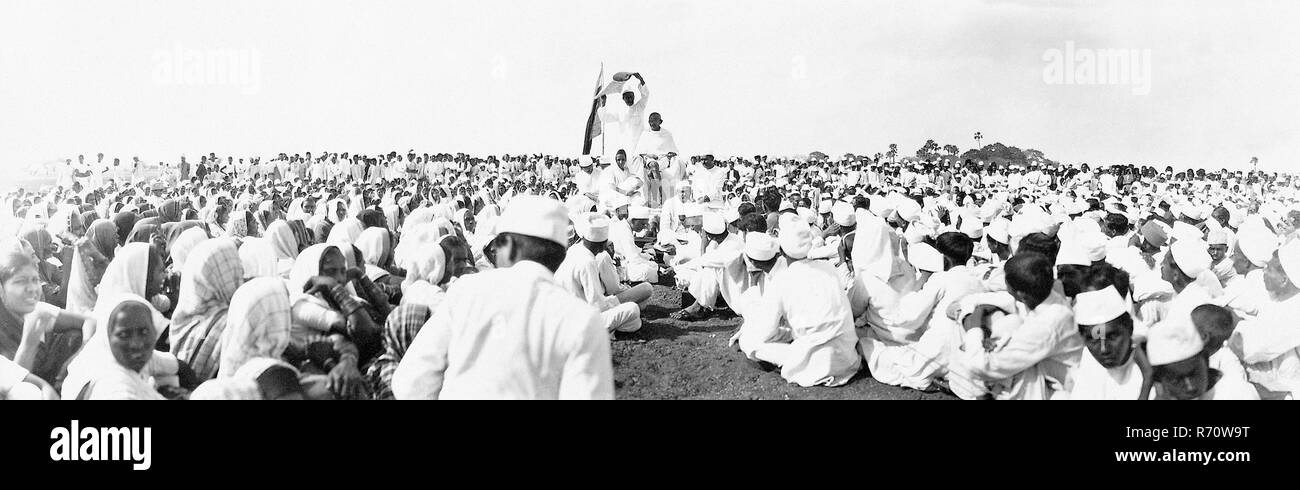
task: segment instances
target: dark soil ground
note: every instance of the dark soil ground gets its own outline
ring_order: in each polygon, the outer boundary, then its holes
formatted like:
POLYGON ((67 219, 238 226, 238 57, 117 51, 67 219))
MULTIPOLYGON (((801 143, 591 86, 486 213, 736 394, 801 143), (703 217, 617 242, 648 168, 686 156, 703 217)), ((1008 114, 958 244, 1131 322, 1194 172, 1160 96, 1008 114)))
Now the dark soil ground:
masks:
POLYGON ((956 399, 950 395, 924 392, 882 384, 871 378, 865 368, 845 386, 805 388, 786 382, 777 371, 763 372, 751 363, 734 347, 727 347, 728 338, 740 327, 741 319, 728 313, 714 316, 702 321, 686 322, 672 319, 669 315, 683 307, 681 292, 656 284, 651 306, 642 311, 643 327, 635 333, 619 333, 612 345, 616 393, 618 399, 956 399))

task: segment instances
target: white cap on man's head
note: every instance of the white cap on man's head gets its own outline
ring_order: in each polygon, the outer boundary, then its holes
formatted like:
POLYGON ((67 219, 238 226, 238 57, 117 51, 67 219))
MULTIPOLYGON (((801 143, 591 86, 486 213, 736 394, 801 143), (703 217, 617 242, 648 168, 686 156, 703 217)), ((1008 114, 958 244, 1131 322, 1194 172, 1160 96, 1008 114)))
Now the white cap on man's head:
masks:
POLYGON ((991 238, 996 242, 1009 245, 1010 243, 1010 236, 1009 229, 1010 221, 1004 218, 999 218, 994 219, 984 230, 985 234, 991 238))
POLYGON ((856 223, 856 217, 853 206, 851 204, 844 202, 839 202, 834 205, 831 211, 832 217, 835 223, 842 227, 849 226, 854 226, 856 223))
POLYGON ((766 233, 754 232, 748 232, 745 236, 745 245, 744 249, 745 253, 751 260, 762 261, 766 261, 772 259, 776 254, 780 248, 776 240, 766 233))
POLYGON ((608 240, 609 225, 609 221, 607 217, 601 214, 588 212, 576 216, 573 221, 574 230, 577 235, 585 240, 592 242, 602 242, 608 240))
POLYGON ((1181 239, 1174 242, 1170 247, 1170 253, 1175 263, 1182 272, 1190 277, 1195 278, 1210 267, 1211 261, 1208 251, 1208 245, 1205 241, 1198 239, 1181 239))
POLYGON ((916 220, 919 216, 921 211, 921 205, 911 198, 903 197, 898 200, 895 210, 902 219, 909 222, 916 220))
POLYGON ((1100 290, 1082 292, 1076 295, 1074 309, 1075 323, 1079 325, 1100 325, 1111 321, 1128 312, 1128 306, 1124 299, 1112 285, 1100 290))
POLYGON ((1200 354, 1204 348, 1204 342, 1192 322, 1189 314, 1184 317, 1169 318, 1150 327, 1148 334, 1147 347, 1148 360, 1152 366, 1166 365, 1186 360, 1200 354))
POLYGON ((726 223, 720 215, 711 212, 703 214, 703 229, 706 233, 713 234, 721 234, 727 231, 726 223))
POLYGON ((556 200, 538 196, 523 195, 513 199, 497 219, 497 233, 514 233, 548 240, 563 245, 567 245, 567 230, 569 225, 568 212, 562 203, 556 200))
POLYGON ((923 242, 910 244, 908 248, 908 261, 919 270, 930 272, 942 272, 944 262, 942 254, 932 246, 923 242))
POLYGON ((1057 255, 1055 265, 1057 266, 1066 265, 1091 266, 1092 262, 1082 244, 1075 236, 1061 241, 1060 248, 1057 255))

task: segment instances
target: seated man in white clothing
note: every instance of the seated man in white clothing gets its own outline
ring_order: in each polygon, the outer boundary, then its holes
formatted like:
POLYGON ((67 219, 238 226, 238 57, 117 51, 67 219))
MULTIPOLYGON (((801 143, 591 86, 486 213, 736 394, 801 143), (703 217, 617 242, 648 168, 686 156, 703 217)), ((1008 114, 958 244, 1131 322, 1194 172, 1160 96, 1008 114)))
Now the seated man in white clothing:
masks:
POLYGON ((564 260, 555 274, 556 280, 560 285, 600 311, 601 318, 609 332, 633 332, 641 328, 640 307, 636 302, 623 303, 617 296, 608 294, 601 280, 596 255, 604 252, 607 245, 609 224, 607 217, 596 213, 583 213, 574 217, 574 228, 578 240, 570 246, 564 260))
POLYGON ((519 196, 509 204, 499 219, 489 253, 495 269, 465 276, 447 289, 447 300, 438 307, 410 345, 392 376, 392 391, 396 399, 614 399, 614 381, 608 336, 595 310, 555 283, 553 274, 565 257, 566 214, 560 202, 533 196, 519 196))
MULTIPOLYGON (((654 283, 658 281, 658 266, 654 261, 653 253, 646 252, 637 246, 633 220, 629 219, 631 215, 630 207, 625 200, 616 200, 613 206, 609 240, 617 259, 619 269, 622 273, 614 277, 634 283, 654 283)), ((602 278, 605 282, 607 288, 621 291, 625 288, 620 285, 611 285, 607 272, 602 269, 602 278)), ((648 216, 643 207, 638 210, 640 216, 648 216)))
POLYGON ((780 367, 782 377, 788 381, 806 387, 818 385, 839 386, 848 382, 859 370, 861 363, 852 316, 845 289, 832 267, 825 262, 805 260, 812 245, 812 232, 807 223, 796 219, 782 218, 779 240, 782 255, 790 261, 786 267, 769 278, 760 302, 752 309, 746 308, 739 339, 741 349, 749 359, 765 362, 780 367), (788 335, 783 331, 782 325, 789 326, 788 335))
MULTIPOLYGON (((715 310, 720 296, 725 300, 744 291, 748 275, 741 258, 743 248, 747 245, 741 238, 751 232, 766 233, 766 220, 756 213, 751 213, 737 220, 736 232, 732 232, 730 224, 722 230, 726 237, 718 240, 717 234, 710 234, 710 243, 717 243, 717 247, 708 251, 691 263, 695 270, 690 273, 685 286, 695 301, 684 309, 674 313, 673 318, 689 321, 704 319, 715 310)), ((719 223, 710 218, 708 228, 716 231, 719 223)), ((732 307, 733 311, 739 313, 739 309, 732 307)), ((679 283, 683 280, 682 276, 678 276, 679 283)))
POLYGON ((1104 288, 1096 289, 1085 286, 1084 291, 1077 294, 1074 310, 1079 333, 1088 352, 1083 354, 1078 365, 1071 369, 1065 387, 1069 399, 1116 400, 1148 400, 1152 383, 1151 368, 1143 350, 1133 339, 1133 320, 1125 300, 1112 284, 1104 288))
POLYGON ((679 217, 680 228, 676 230, 660 229, 658 243, 664 254, 663 262, 668 268, 672 268, 699 257, 704 251, 706 244, 703 237, 703 222, 704 210, 703 206, 696 204, 686 205, 679 217))
POLYGON ((1083 346, 1073 319, 1073 311, 1067 299, 1054 288, 1053 260, 1041 254, 1026 252, 1011 256, 1004 268, 1007 291, 974 295, 963 298, 958 317, 967 331, 962 354, 949 361, 949 377, 957 376, 972 381, 961 386, 975 388, 974 392, 957 391, 958 383, 951 383, 957 395, 966 399, 979 398, 991 393, 996 399, 1049 399, 1054 391, 1060 388, 1070 369, 1077 365, 1083 346), (1006 335, 990 336, 995 312, 1019 319, 1020 326, 1006 335), (993 345, 979 349, 987 337, 997 338, 993 345))
POLYGON ((940 235, 936 241, 936 248, 924 243, 909 246, 909 260, 921 273, 923 285, 916 291, 908 293, 899 298, 897 307, 883 310, 879 320, 880 324, 864 330, 859 343, 873 378, 883 383, 926 390, 936 378, 945 374, 948 359, 953 352, 960 349, 963 333, 959 325, 947 315, 948 308, 966 296, 985 291, 973 270, 966 266, 974 249, 970 237, 958 232, 948 232, 940 235))
MULTIPOLYGON (((675 258, 676 263, 673 268, 678 288, 688 288, 694 284, 698 284, 697 277, 705 266, 720 267, 738 256, 744 244, 738 235, 729 232, 723 218, 715 213, 708 213, 702 216, 699 242, 703 244, 697 251, 693 235, 689 244, 676 248, 679 252, 675 258)), ((685 310, 674 316, 680 319, 685 310)))

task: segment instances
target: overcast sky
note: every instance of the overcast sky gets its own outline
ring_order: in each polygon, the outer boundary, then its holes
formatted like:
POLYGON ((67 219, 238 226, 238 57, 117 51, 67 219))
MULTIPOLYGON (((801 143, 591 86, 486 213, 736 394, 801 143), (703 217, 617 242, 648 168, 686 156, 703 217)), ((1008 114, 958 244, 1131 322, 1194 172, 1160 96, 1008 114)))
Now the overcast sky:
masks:
POLYGON ((598 71, 640 71, 651 93, 649 110, 661 112, 684 154, 876 153, 897 142, 902 155, 911 155, 927 139, 968 149, 977 130, 990 142, 1043 150, 1049 158, 1070 162, 1240 166, 1258 155, 1264 168, 1287 169, 1300 142, 1300 36, 1292 23, 1300 17, 1300 2, 945 2, 585 1, 363 2, 313 1, 1 2, 0 14, 0 165, 12 167, 81 153, 156 160, 203 153, 268 154, 312 151, 521 153, 577 154, 598 71), (1076 85, 1045 82, 1050 50, 1064 52, 1071 41, 1077 49, 1149 49, 1149 94, 1139 96, 1137 84, 1076 85), (248 75, 240 85, 187 80, 184 73, 215 74, 218 66, 189 62, 187 56, 218 54, 233 49, 248 75))

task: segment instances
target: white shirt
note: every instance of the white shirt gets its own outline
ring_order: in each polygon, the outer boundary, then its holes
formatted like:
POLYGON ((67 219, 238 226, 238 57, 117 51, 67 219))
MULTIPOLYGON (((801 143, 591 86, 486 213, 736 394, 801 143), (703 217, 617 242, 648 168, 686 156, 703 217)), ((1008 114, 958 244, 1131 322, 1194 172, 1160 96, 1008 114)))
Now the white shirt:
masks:
POLYGON ((590 193, 595 194, 599 193, 598 183, 602 172, 598 169, 593 170, 593 172, 589 174, 580 169, 572 176, 572 180, 576 186, 578 194, 586 194, 590 193))
POLYGON ((393 375, 392 386, 396 399, 611 399, 615 395, 608 333, 595 310, 555 283, 551 272, 537 262, 523 261, 511 267, 464 276, 449 288, 447 297, 415 339, 393 375))
POLYGON ((727 169, 716 165, 711 169, 706 169, 702 164, 691 171, 690 181, 696 197, 707 196, 712 203, 718 203, 722 201, 722 192, 727 173, 727 169))
POLYGON ((781 375, 787 380, 805 387, 817 385, 836 386, 846 383, 860 369, 861 357, 857 349, 857 337, 848 300, 844 293, 845 289, 833 267, 823 262, 800 260, 792 263, 769 279, 769 287, 763 292, 761 301, 752 312, 747 309, 745 315, 745 329, 751 329, 759 336, 774 336, 783 322, 789 325, 793 339, 787 356, 782 365, 781 375))
POLYGON ((596 256, 580 242, 569 247, 565 259, 556 271, 554 278, 555 282, 578 298, 601 311, 617 306, 620 302, 617 298, 606 295, 606 289, 600 275, 600 270, 596 261, 596 256))
POLYGON ((679 154, 674 138, 670 131, 661 126, 659 131, 648 129, 642 133, 634 151, 628 153, 632 155, 665 155, 671 153, 679 154))
POLYGON ((1070 370, 1070 388, 1069 399, 1078 400, 1136 400, 1141 391, 1141 387, 1144 380, 1139 367, 1131 354, 1126 364, 1113 368, 1106 368, 1100 365, 1090 352, 1083 352, 1079 365, 1070 370))
POLYGON ((963 365, 961 371, 987 381, 1010 380, 1017 398, 1045 399, 1044 386, 1032 387, 1020 387, 1021 381, 1012 377, 1020 377, 1040 383, 1052 380, 1064 382, 1069 370, 1078 364, 1083 342, 1077 331, 1070 302, 1057 291, 1053 291, 1043 303, 1031 310, 1005 292, 979 294, 968 296, 962 300, 962 315, 968 314, 976 304, 990 304, 1019 316, 1022 324, 990 352, 980 349, 969 351, 967 356, 959 358, 963 365))

